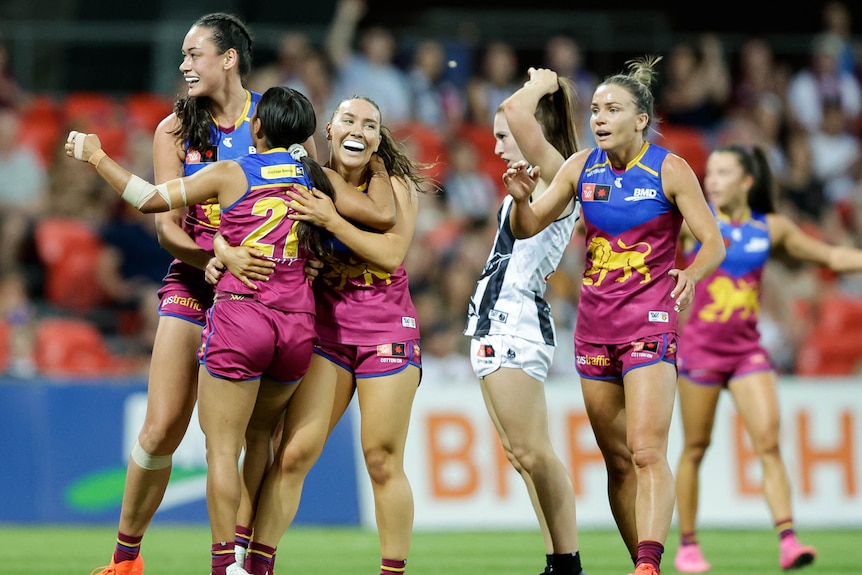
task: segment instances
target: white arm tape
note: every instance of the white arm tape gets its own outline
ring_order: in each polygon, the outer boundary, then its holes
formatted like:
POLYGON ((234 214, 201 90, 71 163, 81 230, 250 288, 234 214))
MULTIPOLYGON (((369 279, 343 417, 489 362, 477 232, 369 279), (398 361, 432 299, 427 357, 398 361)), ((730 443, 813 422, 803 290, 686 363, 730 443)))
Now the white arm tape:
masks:
POLYGON ((122 199, 134 206, 139 210, 157 193, 164 199, 168 206, 168 210, 172 209, 171 203, 167 191, 166 185, 162 184, 156 187, 152 184, 133 174, 132 174, 122 194, 122 199))
POLYGON ((74 142, 74 157, 79 160, 83 160, 83 152, 86 135, 87 134, 79 133, 75 135, 74 142))

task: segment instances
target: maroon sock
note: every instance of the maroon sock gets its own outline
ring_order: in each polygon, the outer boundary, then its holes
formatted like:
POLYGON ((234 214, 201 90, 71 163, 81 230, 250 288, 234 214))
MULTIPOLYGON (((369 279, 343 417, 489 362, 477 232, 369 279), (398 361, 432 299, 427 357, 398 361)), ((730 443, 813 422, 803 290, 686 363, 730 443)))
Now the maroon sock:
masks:
POLYGON ((235 547, 242 547, 248 549, 251 537, 252 537, 252 529, 248 527, 240 525, 237 525, 235 531, 235 547))
POLYGON ((383 558, 381 561, 381 568, 380 575, 402 575, 406 570, 406 560, 399 560, 383 558))
POLYGON ((274 560, 276 548, 264 545, 260 543, 252 541, 250 545, 247 558, 248 572, 253 575, 272 575, 274 564, 274 560))
POLYGON ((118 531, 117 542, 113 556, 114 563, 119 563, 123 561, 128 561, 136 559, 139 555, 140 551, 140 547, 143 536, 132 536, 118 531))
POLYGON ((661 558, 665 547, 660 543, 655 541, 642 541, 638 543, 638 551, 636 563, 636 566, 646 563, 651 564, 660 572, 661 558))
POLYGON ((211 575, 223 575, 227 567, 235 562, 234 547, 234 543, 232 542, 225 542, 213 543, 211 547, 211 562, 212 570, 211 575))
POLYGON ((788 518, 775 522, 775 528, 779 536, 779 540, 783 540, 787 537, 795 534, 794 524, 792 518, 788 518))
POLYGON ((696 544, 697 542, 696 532, 692 531, 693 532, 681 533, 681 538, 680 542, 681 546, 696 544))

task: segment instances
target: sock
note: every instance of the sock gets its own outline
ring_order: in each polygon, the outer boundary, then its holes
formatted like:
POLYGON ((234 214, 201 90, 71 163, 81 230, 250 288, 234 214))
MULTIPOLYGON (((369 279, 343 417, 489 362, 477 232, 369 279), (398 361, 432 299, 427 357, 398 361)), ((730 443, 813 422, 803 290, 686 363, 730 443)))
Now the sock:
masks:
POLYGON ((792 518, 786 518, 775 523, 775 529, 778 534, 780 540, 783 540, 788 537, 795 535, 794 523, 792 518))
POLYGON ((581 562, 579 552, 563 554, 553 554, 551 557, 551 572, 557 575, 579 575, 582 570, 581 562))
POLYGON ((213 543, 211 547, 211 561, 212 571, 211 575, 216 575, 223 574, 228 566, 235 563, 234 547, 234 543, 232 542, 225 542, 213 543))
POLYGON ((130 561, 135 559, 139 556, 141 543, 143 536, 131 536, 118 531, 117 542, 113 556, 113 562, 118 563, 125 561, 130 561))
POLYGON ((248 550, 248 555, 247 570, 250 574, 257 575, 272 575, 276 548, 264 545, 260 543, 252 541, 248 550))
POLYGON ((655 541, 642 541, 638 543, 638 551, 636 563, 636 567, 645 563, 652 564, 660 573, 661 556, 664 550, 664 546, 660 543, 655 541))
POLYGON ((554 572, 553 571, 553 555, 549 554, 546 554, 546 567, 545 572, 546 574, 554 572))
POLYGON ((238 524, 235 531, 235 558, 237 563, 241 565, 245 565, 245 558, 252 534, 252 529, 238 524))
POLYGON ((381 561, 381 568, 380 575, 399 575, 404 573, 406 569, 406 560, 399 560, 383 558, 381 561))
POLYGON ((680 542, 681 546, 697 544, 696 532, 692 531, 693 532, 681 533, 681 538, 680 542))

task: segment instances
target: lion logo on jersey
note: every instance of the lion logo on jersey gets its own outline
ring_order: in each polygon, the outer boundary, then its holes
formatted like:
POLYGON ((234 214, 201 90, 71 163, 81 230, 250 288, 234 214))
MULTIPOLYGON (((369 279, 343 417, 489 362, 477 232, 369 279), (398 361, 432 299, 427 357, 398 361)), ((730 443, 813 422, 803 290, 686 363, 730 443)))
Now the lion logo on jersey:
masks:
POLYGON ((200 205, 202 211, 206 218, 206 221, 201 221, 202 226, 218 229, 220 224, 220 205, 216 196, 207 200, 200 205))
POLYGON ((351 257, 349 263, 336 258, 324 258, 327 268, 323 275, 324 281, 336 290, 340 291, 346 288, 348 283, 361 287, 369 287, 381 281, 388 285, 392 282, 390 273, 375 268, 366 262, 351 257))
POLYGON ((651 275, 645 260, 651 252, 651 246, 645 242, 637 242, 631 246, 624 244, 621 239, 616 242, 622 251, 615 251, 608 240, 602 237, 594 237, 587 250, 587 256, 592 262, 591 267, 584 273, 583 284, 599 286, 603 283, 608 273, 612 271, 622 270, 622 275, 616 279, 616 282, 623 282, 631 278, 633 270, 638 272, 643 278, 639 283, 644 284, 650 281, 651 275), (644 251, 639 250, 637 246, 644 246, 644 251), (598 274, 598 279, 589 277, 598 274))
POLYGON ((759 313, 759 304, 756 283, 743 280, 736 282, 730 278, 722 276, 713 280, 706 289, 713 301, 703 308, 698 315, 700 319, 709 322, 727 322, 738 309, 742 320, 753 316, 757 317, 759 313))

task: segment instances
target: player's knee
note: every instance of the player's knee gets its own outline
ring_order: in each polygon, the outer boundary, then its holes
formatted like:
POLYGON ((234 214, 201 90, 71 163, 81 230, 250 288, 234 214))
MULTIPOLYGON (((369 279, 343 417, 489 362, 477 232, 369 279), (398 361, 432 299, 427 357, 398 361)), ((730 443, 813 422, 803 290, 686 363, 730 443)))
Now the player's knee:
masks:
POLYGON ((384 448, 381 447, 365 450, 365 460, 370 479, 373 483, 380 484, 385 484, 393 474, 392 466, 393 460, 391 452, 384 448))
POLYGON ((686 446, 684 450, 684 456, 694 463, 698 464, 702 461, 711 442, 707 441, 697 442, 692 443, 686 446))
POLYGON ((164 469, 170 467, 172 463, 172 455, 153 455, 149 453, 136 441, 131 453, 131 457, 137 465, 146 470, 155 470, 164 469))

